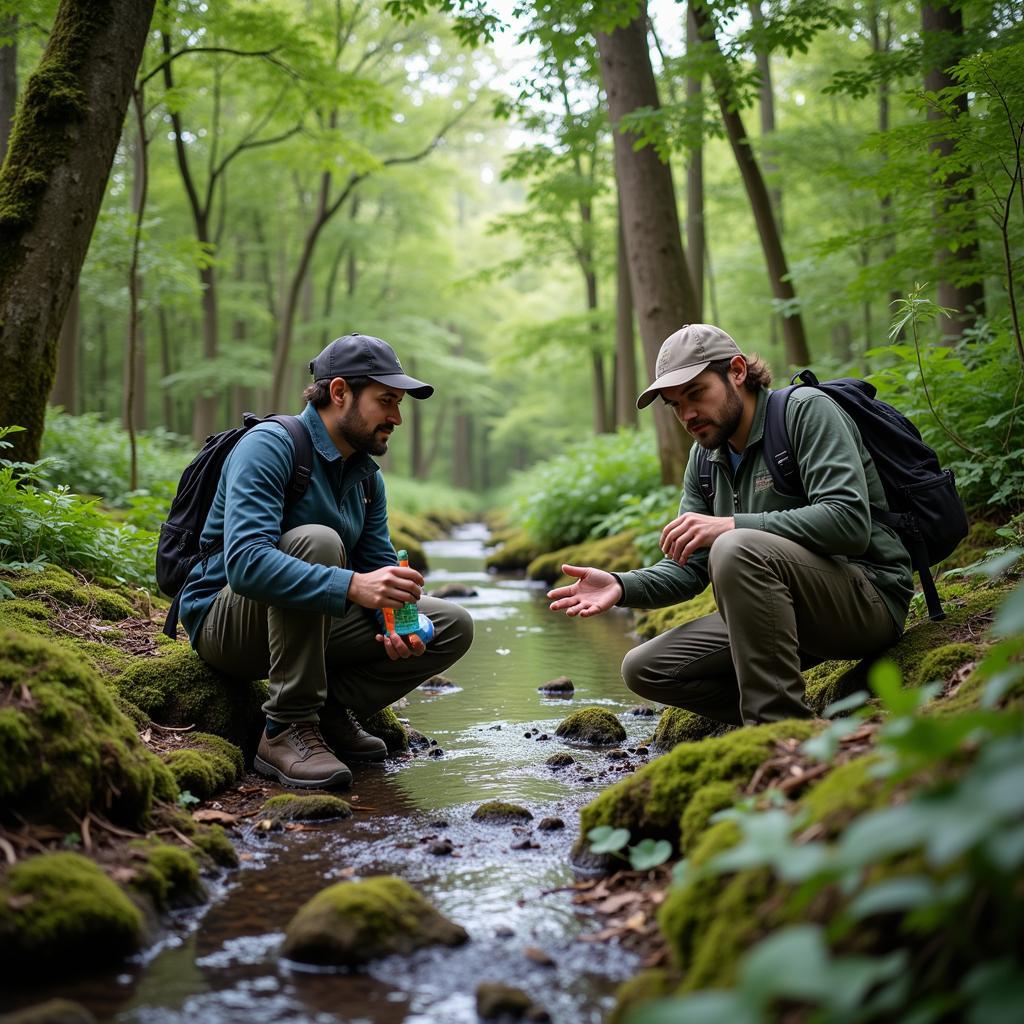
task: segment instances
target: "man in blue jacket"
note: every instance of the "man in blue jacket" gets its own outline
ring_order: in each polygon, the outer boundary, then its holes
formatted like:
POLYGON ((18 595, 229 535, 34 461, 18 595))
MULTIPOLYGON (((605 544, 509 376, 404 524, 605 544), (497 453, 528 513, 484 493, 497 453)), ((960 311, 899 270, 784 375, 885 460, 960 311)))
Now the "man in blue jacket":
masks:
POLYGON ((195 567, 182 593, 180 616, 195 650, 212 667, 238 678, 269 678, 269 696, 264 706, 267 720, 255 761, 256 770, 290 786, 313 788, 347 786, 353 778, 345 762, 384 759, 386 744, 363 730, 356 717, 383 709, 433 674, 443 671, 469 650, 473 629, 469 613, 454 603, 422 597, 423 578, 417 570, 399 565, 389 534, 384 483, 371 456, 385 454, 392 431, 402 423, 400 405, 406 394, 426 400, 434 388, 405 374, 392 347, 379 338, 351 334, 333 341, 309 365, 314 381, 303 393, 307 404, 300 418, 312 440, 313 462, 308 488, 287 513, 283 499, 293 470, 293 443, 282 425, 267 421, 250 430, 229 455, 201 538, 204 544, 223 540, 223 549, 195 567), (428 643, 379 630, 372 611, 400 606, 411 600, 434 622, 435 637, 428 643))

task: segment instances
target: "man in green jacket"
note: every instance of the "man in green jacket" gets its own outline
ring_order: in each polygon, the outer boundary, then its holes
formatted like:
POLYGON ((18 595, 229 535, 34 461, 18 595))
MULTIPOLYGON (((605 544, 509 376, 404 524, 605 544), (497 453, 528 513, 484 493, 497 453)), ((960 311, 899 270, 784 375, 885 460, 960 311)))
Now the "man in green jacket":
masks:
POLYGON ((785 418, 807 499, 782 496, 775 489, 761 447, 770 375, 760 358, 743 355, 729 334, 711 325, 690 324, 669 337, 660 348, 655 379, 636 402, 643 409, 660 395, 695 441, 685 472, 679 514, 661 533, 662 560, 652 567, 621 573, 568 565, 562 569, 577 581, 549 592, 552 610, 586 618, 618 605, 637 608, 664 607, 694 598, 711 582, 718 611, 672 629, 630 651, 621 669, 628 687, 645 698, 690 710, 723 723, 748 724, 812 715, 805 701, 802 669, 830 658, 860 659, 892 645, 901 635, 913 589, 909 554, 893 532, 872 519, 870 507, 887 508, 881 481, 854 423, 832 400, 815 388, 801 388, 789 395, 785 418), (709 506, 698 481, 697 445, 708 452, 715 493, 709 506))

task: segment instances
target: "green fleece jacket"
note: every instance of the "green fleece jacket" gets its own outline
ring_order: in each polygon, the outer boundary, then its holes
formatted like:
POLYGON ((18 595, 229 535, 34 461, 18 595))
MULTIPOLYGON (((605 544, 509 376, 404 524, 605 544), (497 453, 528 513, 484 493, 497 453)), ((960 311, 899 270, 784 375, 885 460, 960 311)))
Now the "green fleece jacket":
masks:
MULTIPOLYGON (((786 404, 786 423, 808 501, 778 494, 761 450, 768 390, 760 392, 747 444, 734 478, 727 453, 721 449, 710 452, 714 485, 713 508, 709 508, 698 483, 697 446, 693 446, 684 476, 679 514, 690 512, 733 517, 737 528, 757 529, 785 537, 817 553, 860 565, 882 597, 898 627, 902 629, 913 592, 910 556, 893 531, 871 519, 870 506, 887 509, 883 486, 854 422, 830 398, 810 386, 792 392, 786 404)), ((658 608, 689 600, 703 591, 709 582, 707 548, 694 554, 683 567, 666 558, 651 567, 617 574, 623 588, 622 605, 637 608, 658 608)))

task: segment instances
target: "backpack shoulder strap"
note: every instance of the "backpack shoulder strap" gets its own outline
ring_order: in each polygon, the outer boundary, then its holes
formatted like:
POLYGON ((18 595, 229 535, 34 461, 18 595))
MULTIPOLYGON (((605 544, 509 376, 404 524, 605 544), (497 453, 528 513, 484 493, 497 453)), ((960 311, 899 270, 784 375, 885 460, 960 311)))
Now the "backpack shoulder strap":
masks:
POLYGON ((805 497, 797 460, 793 451, 785 419, 787 402, 791 393, 800 386, 816 386, 819 382, 811 371, 805 370, 793 378, 793 383, 787 387, 770 392, 767 403, 762 443, 764 458, 775 488, 779 493, 794 497, 805 497))
POLYGON ((291 438, 294 448, 294 458, 291 476, 285 492, 285 509, 293 507, 303 495, 308 487, 312 469, 312 443, 306 427, 296 415, 275 415, 267 417, 267 420, 278 423, 285 428, 291 438))
POLYGON ((698 485, 709 508, 713 510, 714 492, 713 466, 706 450, 702 448, 698 448, 696 459, 697 463, 698 485))

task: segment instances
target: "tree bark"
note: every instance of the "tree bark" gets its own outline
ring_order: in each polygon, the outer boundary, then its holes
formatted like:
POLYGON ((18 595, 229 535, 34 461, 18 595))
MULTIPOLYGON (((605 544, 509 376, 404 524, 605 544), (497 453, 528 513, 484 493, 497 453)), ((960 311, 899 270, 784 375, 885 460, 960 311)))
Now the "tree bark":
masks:
MULTIPOLYGON (((610 33, 597 32, 599 61, 614 138, 614 159, 633 294, 648 373, 653 380, 656 360, 662 342, 684 324, 696 321, 697 303, 682 241, 670 165, 661 162, 652 145, 635 150, 636 135, 617 128, 623 116, 643 107, 657 110, 659 102, 647 41, 645 3, 634 20, 610 33)), ((689 446, 677 421, 661 402, 653 405, 662 477, 667 484, 680 481, 689 446)))
POLYGON ((11 436, 13 459, 38 459, 47 402, 55 374, 58 337, 102 201, 153 10, 155 0, 99 0, 89 5, 63 0, 38 67, 28 80, 12 132, 8 154, 0 174, 0 380, 0 423, 18 423, 27 429, 11 436))
MULTIPOLYGON (((160 355, 161 377, 166 378, 174 372, 169 326, 167 320, 166 310, 162 306, 157 310, 160 345, 160 355)), ((165 427, 170 430, 179 431, 179 418, 177 414, 177 404, 170 389, 162 386, 161 392, 162 420, 165 427)))
MULTIPOLYGON (((984 287, 982 280, 970 280, 979 254, 978 234, 974 218, 963 211, 974 205, 974 189, 959 190, 958 185, 967 175, 962 172, 946 175, 942 182, 942 194, 935 208, 936 247, 935 260, 939 277, 937 288, 937 304, 956 310, 956 314, 946 322, 944 340, 950 344, 956 343, 985 309, 984 287)), ((921 11, 926 60, 924 79, 924 89, 933 93, 957 84, 948 69, 966 54, 961 6, 953 6, 953 0, 922 2, 921 11)), ((930 147, 940 160, 952 154, 954 143, 951 138, 939 138, 930 147)), ((969 117, 967 97, 959 96, 954 117, 969 117)), ((941 111, 929 106, 927 117, 928 121, 943 121, 947 116, 941 111)))
MULTIPOLYGON (((692 276, 696 303, 695 316, 697 322, 704 322, 704 255, 706 243, 704 215, 703 144, 701 143, 691 148, 687 168, 686 236, 688 261, 692 276)), ((703 105, 701 75, 688 75, 686 79, 686 93, 687 107, 690 111, 703 105)), ((692 2, 688 4, 686 46, 687 56, 691 56, 700 44, 700 36, 692 13, 692 2)))
POLYGON ((68 414, 76 414, 78 410, 76 398, 77 358, 80 333, 80 292, 76 283, 62 324, 58 350, 58 359, 56 376, 50 398, 50 404, 62 407, 68 414))
POLYGON ((0 36, 9 36, 12 41, 8 44, 0 47, 0 164, 2 164, 7 151, 17 100, 17 58, 18 14, 14 13, 0 19, 0 36))
POLYGON ((637 393, 635 343, 633 323, 634 311, 620 202, 617 230, 617 253, 616 276, 617 281, 615 379, 616 426, 637 427, 637 412, 635 401, 637 393))
POLYGON ((806 366, 810 358, 801 314, 795 307, 795 295, 770 197, 759 165, 735 102, 732 77, 716 39, 714 28, 706 8, 697 4, 692 8, 702 40, 717 51, 718 59, 710 75, 719 105, 724 126, 748 196, 764 254, 773 295, 788 308, 782 317, 784 345, 787 363, 806 366))

